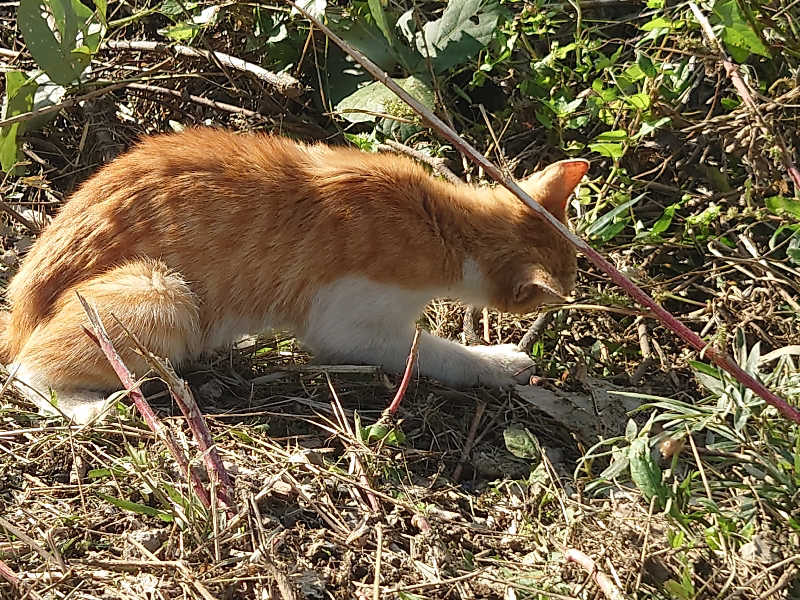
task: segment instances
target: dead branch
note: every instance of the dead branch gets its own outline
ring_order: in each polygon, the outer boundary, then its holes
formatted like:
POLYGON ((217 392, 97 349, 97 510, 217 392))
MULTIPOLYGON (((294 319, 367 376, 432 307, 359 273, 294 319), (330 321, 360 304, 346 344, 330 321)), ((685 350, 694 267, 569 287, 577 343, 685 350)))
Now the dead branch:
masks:
POLYGON ((0 200, 0 209, 7 214, 14 220, 15 220, 21 224, 33 234, 37 234, 41 231, 41 227, 26 218, 4 201, 0 200))
POLYGON ((539 314, 532 325, 524 335, 518 346, 521 351, 526 353, 530 351, 536 338, 540 335, 550 319, 551 311, 544 311, 539 314))
POLYGON ((141 392, 136 386, 136 382, 116 350, 102 323, 97 309, 89 304, 82 295, 76 292, 78 298, 84 309, 92 329, 84 328, 85 333, 98 345, 106 357, 125 388, 138 411, 157 438, 162 440, 178 465, 181 473, 188 478, 197 496, 206 508, 211 508, 210 497, 199 478, 190 467, 189 462, 171 432, 163 424, 149 405, 141 392))
POLYGON ((20 588, 20 582, 19 578, 15 575, 14 571, 9 567, 0 559, 0 576, 13 586, 15 588, 20 588))
POLYGON ((424 153, 393 140, 386 140, 385 143, 377 145, 378 150, 398 152, 405 154, 413 158, 430 166, 434 173, 442 177, 451 183, 456 184, 464 183, 445 165, 445 159, 429 156, 424 153))
POLYGON ((215 59, 221 64, 230 68, 251 74, 270 85, 285 96, 292 99, 299 97, 302 93, 303 87, 299 81, 287 73, 274 73, 247 61, 227 54, 180 45, 172 45, 155 41, 137 40, 132 41, 124 40, 105 40, 104 46, 116 50, 170 53, 190 57, 201 57, 211 61, 215 59))
POLYGON ((150 92, 162 95, 169 95, 184 100, 189 100, 195 103, 234 114, 240 114, 246 117, 255 118, 266 121, 267 117, 257 112, 241 107, 190 94, 185 94, 177 90, 146 84, 131 83, 126 86, 129 89, 150 92))
POLYGON ((340 38, 330 29, 313 16, 290 0, 285 0, 308 19, 330 39, 407 104, 431 126, 493 179, 508 189, 565 240, 572 244, 633 299, 651 310, 658 320, 696 350, 701 352, 719 367, 731 374, 735 379, 756 393, 786 418, 800 425, 800 410, 790 405, 745 371, 725 353, 707 344, 702 338, 667 311, 643 290, 629 279, 584 240, 574 234, 563 224, 529 196, 515 181, 505 175, 490 161, 469 144, 430 110, 401 87, 367 57, 340 38))
MULTIPOLYGON (((209 476, 216 479, 217 485, 217 495, 220 501, 230 510, 234 510, 234 501, 233 484, 217 451, 215 444, 200 410, 190 389, 182 379, 178 377, 171 365, 148 351, 126 328, 126 333, 131 338, 145 360, 166 384, 172 397, 186 418, 190 429, 202 454, 209 476)), ((121 322, 117 321, 120 326, 124 327, 121 322)))
POLYGON ((625 597, 619 589, 606 574, 598 569, 594 561, 588 556, 582 552, 576 549, 569 549, 566 553, 566 557, 567 561, 575 562, 585 570, 609 600, 625 600, 625 597))
POLYGON ((65 108, 68 108, 78 103, 95 98, 124 87, 128 85, 127 83, 116 83, 92 91, 85 94, 64 100, 58 103, 35 110, 19 114, 0 121, 0 127, 4 127, 12 124, 29 120, 44 115, 60 111, 65 108))
POLYGON ((452 476, 453 481, 457 482, 460 481, 463 468, 472 449, 475 443, 477 430, 486 408, 486 402, 480 402, 477 406, 473 420, 462 450, 460 458, 452 476))
POLYGON ((725 71, 742 101, 750 110, 759 125, 767 131, 771 132, 780 150, 783 164, 795 186, 796 190, 800 191, 800 172, 795 165, 791 155, 780 133, 771 129, 755 101, 748 85, 742 77, 738 66, 728 56, 719 40, 716 36, 708 20, 694 2, 689 2, 689 6, 709 43, 710 42, 719 56, 725 71))

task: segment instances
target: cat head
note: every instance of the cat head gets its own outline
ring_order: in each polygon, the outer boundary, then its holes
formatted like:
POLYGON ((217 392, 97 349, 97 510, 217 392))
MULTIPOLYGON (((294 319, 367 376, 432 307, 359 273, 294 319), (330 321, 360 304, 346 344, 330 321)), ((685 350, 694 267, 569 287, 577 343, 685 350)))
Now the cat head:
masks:
MULTIPOLYGON (((512 207, 514 215, 509 221, 511 225, 507 231, 506 253, 502 255, 495 255, 495 265, 485 265, 492 283, 489 300, 492 305, 505 312, 526 313, 534 311, 542 304, 564 301, 573 291, 577 272, 576 249, 560 236, 531 209, 503 188, 496 191, 504 196, 498 200, 512 207)), ((519 182, 520 187, 557 219, 566 225, 568 199, 588 169, 588 162, 583 160, 565 160, 553 164, 519 182)))

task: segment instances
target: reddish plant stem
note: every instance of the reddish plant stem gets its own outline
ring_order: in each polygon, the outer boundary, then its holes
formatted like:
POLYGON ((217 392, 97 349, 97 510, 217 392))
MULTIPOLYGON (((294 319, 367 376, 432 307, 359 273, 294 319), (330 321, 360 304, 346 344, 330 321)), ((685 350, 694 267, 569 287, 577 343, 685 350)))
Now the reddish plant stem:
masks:
POLYGON ((126 328, 124 324, 112 316, 138 349, 144 359, 166 384, 173 399, 184 415, 201 452, 209 476, 216 479, 217 497, 226 508, 233 510, 234 506, 233 484, 215 446, 213 439, 195 399, 190 389, 186 384, 175 372, 171 365, 166 361, 156 356, 141 344, 135 335, 126 328))
POLYGON ((191 392, 182 380, 176 377, 174 381, 180 384, 177 393, 174 388, 174 382, 168 386, 174 400, 186 418, 190 429, 202 454, 209 475, 217 480, 217 497, 229 511, 234 509, 233 496, 233 484, 223 464, 204 419, 191 392))
POLYGON ((19 579, 11 568, 4 562, 0 559, 0 576, 13 586, 13 587, 18 589, 21 583, 19 579))
POLYGON ((506 176, 492 163, 477 151, 431 111, 398 85, 393 80, 362 53, 345 42, 326 26, 306 11, 289 0, 286 0, 343 50, 357 61, 371 74, 405 102, 435 130, 452 144, 459 151, 483 169, 485 173, 508 189, 531 209, 563 238, 568 241, 589 258, 592 263, 605 273, 633 299, 651 309, 658 320, 697 350, 702 351, 718 366, 756 393, 788 419, 800 424, 800 412, 748 374, 724 353, 708 345, 695 333, 664 309, 639 287, 631 281, 582 239, 578 237, 521 189, 513 180, 506 176))
POLYGON ((393 399, 386 412, 391 415, 395 414, 405 394, 411 379, 413 371, 413 367, 415 363, 418 352, 418 347, 420 335, 420 330, 417 326, 410 351, 407 359, 407 363, 401 383, 393 399))
POLYGON ((100 348, 108 360, 140 414, 158 439, 162 440, 178 465, 181 473, 189 478, 191 485, 199 499, 206 508, 211 508, 210 496, 197 476, 190 467, 188 460, 169 430, 165 427, 149 405, 138 388, 136 382, 114 347, 103 325, 97 310, 87 302, 83 296, 76 292, 78 298, 84 309, 92 329, 84 328, 85 332, 100 348))

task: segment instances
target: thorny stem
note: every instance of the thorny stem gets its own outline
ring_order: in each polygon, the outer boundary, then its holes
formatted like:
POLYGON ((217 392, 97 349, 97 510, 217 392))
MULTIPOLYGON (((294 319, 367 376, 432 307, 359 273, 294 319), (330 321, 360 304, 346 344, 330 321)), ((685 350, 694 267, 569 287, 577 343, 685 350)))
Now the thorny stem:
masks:
POLYGON ((786 418, 800 425, 800 411, 772 392, 740 367, 726 354, 707 344, 700 337, 658 304, 655 300, 625 276, 586 242, 574 234, 527 194, 511 179, 503 174, 495 165, 482 155, 425 106, 398 85, 384 72, 358 50, 353 48, 317 19, 290 0, 285 0, 308 19, 345 52, 356 60, 371 74, 405 102, 434 129, 483 170, 493 179, 507 188, 548 224, 564 239, 568 241, 584 254, 592 263, 605 273, 633 299, 650 309, 656 318, 691 346, 702 353, 718 366, 732 375, 735 379, 749 388, 778 410, 786 418))

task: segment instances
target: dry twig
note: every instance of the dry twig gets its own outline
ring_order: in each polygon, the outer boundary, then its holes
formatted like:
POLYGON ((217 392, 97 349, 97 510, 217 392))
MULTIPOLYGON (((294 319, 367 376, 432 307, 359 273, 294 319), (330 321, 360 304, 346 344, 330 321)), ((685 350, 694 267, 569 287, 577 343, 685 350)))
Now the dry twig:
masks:
POLYGON ((378 149, 383 150, 403 153, 425 164, 429 165, 435 174, 441 176, 451 183, 456 184, 464 183, 445 165, 445 159, 429 156, 424 153, 393 140, 387 140, 382 144, 378 144, 378 149))
POLYGON ((241 107, 190 94, 185 94, 177 90, 146 84, 131 83, 126 86, 128 89, 144 91, 171 96, 184 100, 189 100, 193 102, 219 110, 235 114, 240 114, 249 118, 256 118, 264 121, 268 120, 265 116, 257 112, 241 107))
POLYGON ((214 442, 203 417, 191 391, 184 381, 179 378, 169 363, 157 357, 141 345, 137 338, 117 319, 117 322, 138 348, 144 359, 166 384, 172 397, 186 418, 190 429, 202 454, 209 476, 216 479, 217 489, 217 498, 230 510, 234 510, 234 491, 233 484, 219 456, 214 442))
POLYGON ((772 130, 769 126, 755 101, 747 83, 743 79, 738 67, 728 56, 713 30, 709 21, 694 2, 689 2, 689 6, 702 29, 704 34, 719 55, 725 71, 743 102, 751 111, 759 125, 772 133, 781 153, 781 158, 784 165, 797 190, 800 191, 800 172, 795 165, 791 155, 780 133, 772 130))
POLYGON ((404 396, 410 382, 418 351, 418 347, 420 335, 420 330, 417 326, 408 358, 405 371, 399 387, 389 407, 387 408, 386 413, 390 415, 395 414, 404 396))
POLYGON ((92 91, 85 94, 64 100, 58 103, 35 110, 19 114, 0 121, 0 127, 4 127, 16 123, 25 121, 48 114, 54 113, 84 101, 90 100, 127 86, 129 83, 116 83, 92 91))
POLYGON ((569 549, 565 554, 567 561, 575 562, 587 572, 606 597, 610 600, 625 600, 625 597, 619 589, 605 573, 598 569, 594 561, 588 556, 582 552, 576 549, 569 549))
POLYGON ((535 340, 540 334, 547 324, 550 319, 551 313, 550 311, 544 311, 539 314, 518 345, 519 349, 524 352, 530 352, 531 349, 535 340))
POLYGON ((303 90, 302 86, 298 80, 286 73, 273 73, 257 65, 227 54, 180 45, 172 45, 160 42, 141 40, 106 40, 103 45, 111 49, 166 53, 172 53, 183 56, 192 57, 201 57, 210 61, 215 58, 220 64, 241 71, 250 73, 259 79, 266 82, 287 97, 293 99, 299 97, 303 90))
POLYGON ((136 386, 136 382, 114 347, 103 325, 96 308, 90 305, 80 294, 75 292, 84 309, 92 329, 84 328, 85 333, 99 346, 119 378, 137 409, 147 424, 157 437, 162 440, 177 463, 182 474, 188 478, 197 496, 206 508, 211 508, 210 497, 199 478, 190 467, 189 462, 171 432, 163 424, 149 405, 141 392, 136 386))
POLYGON ((462 472, 474 444, 478 427, 485 411, 486 407, 486 402, 480 402, 476 408, 475 414, 469 431, 463 447, 462 452, 457 465, 453 473, 452 478, 456 482, 460 481, 462 472))

